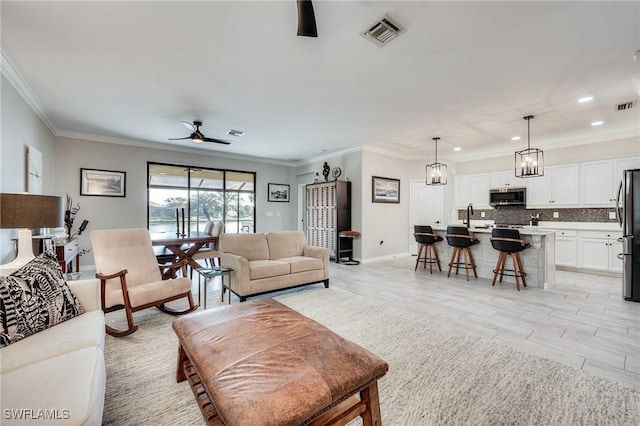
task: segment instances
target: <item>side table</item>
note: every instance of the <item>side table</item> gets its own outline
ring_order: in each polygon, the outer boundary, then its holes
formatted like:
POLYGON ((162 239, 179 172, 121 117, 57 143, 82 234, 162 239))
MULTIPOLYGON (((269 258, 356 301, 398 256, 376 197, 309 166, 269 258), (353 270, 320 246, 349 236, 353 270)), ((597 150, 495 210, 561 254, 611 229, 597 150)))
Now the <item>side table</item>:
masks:
POLYGON ((79 256, 78 242, 77 238, 64 238, 66 239, 54 240, 54 246, 56 255, 63 272, 73 272, 73 261, 75 257, 75 271, 79 272, 79 256), (67 265, 71 263, 71 268, 67 269, 67 265))
MULTIPOLYGON (((211 268, 198 268, 195 270, 199 273, 198 280, 198 304, 200 304, 200 295, 201 277, 204 277, 204 297, 204 308, 206 311, 207 299, 207 281, 212 278, 219 276, 221 277, 221 302, 225 301, 224 300, 224 296, 225 290, 229 287, 224 285, 224 277, 227 276, 230 283, 230 275, 233 271, 233 269, 225 267, 215 267, 211 268)), ((231 304, 231 291, 229 291, 229 299, 228 303, 231 304)))

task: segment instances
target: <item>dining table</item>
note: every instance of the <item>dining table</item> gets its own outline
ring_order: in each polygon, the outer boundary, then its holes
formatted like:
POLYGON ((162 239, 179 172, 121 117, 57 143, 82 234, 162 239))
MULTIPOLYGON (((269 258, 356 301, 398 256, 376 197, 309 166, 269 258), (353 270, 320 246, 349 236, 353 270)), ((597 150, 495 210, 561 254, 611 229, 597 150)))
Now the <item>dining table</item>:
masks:
POLYGON ((163 246, 172 253, 180 260, 185 259, 188 265, 193 269, 197 269, 203 267, 191 257, 200 250, 205 244, 214 243, 217 245, 218 237, 210 235, 205 232, 191 232, 185 236, 173 234, 151 234, 152 246, 163 246))

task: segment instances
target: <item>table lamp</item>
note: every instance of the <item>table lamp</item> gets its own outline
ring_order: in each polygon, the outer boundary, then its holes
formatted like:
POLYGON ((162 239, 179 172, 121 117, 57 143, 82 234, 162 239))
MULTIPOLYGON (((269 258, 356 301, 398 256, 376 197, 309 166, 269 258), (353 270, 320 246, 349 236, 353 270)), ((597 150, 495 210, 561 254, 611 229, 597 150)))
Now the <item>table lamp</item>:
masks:
POLYGON ((31 228, 51 228, 63 225, 63 201, 62 197, 31 194, 25 193, 0 193, 0 228, 7 229, 23 228, 18 233, 18 248, 17 257, 11 262, 0 266, 1 269, 19 269, 36 256, 33 254, 31 228))

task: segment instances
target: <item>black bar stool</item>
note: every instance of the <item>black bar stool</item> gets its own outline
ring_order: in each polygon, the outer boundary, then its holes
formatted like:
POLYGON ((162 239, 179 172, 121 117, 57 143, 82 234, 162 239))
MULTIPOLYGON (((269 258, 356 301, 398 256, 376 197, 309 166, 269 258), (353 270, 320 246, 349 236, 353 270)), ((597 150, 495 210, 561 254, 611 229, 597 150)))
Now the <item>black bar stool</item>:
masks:
POLYGON ((496 267, 493 271, 494 273, 492 284, 493 287, 499 274, 501 283, 504 275, 515 277, 517 290, 520 291, 519 279, 522 279, 522 284, 526 287, 526 274, 523 268, 520 252, 531 246, 529 243, 521 238, 518 229, 510 229, 494 228, 492 232, 491 243, 494 249, 500 251, 496 267), (507 257, 511 257, 513 264, 513 269, 505 268, 507 257))
POLYGON ((449 277, 453 266, 456 268, 456 276, 461 268, 465 269, 466 277, 467 281, 469 281, 469 270, 471 268, 476 279, 477 275, 475 261, 470 247, 479 243, 479 240, 469 235, 469 231, 466 227, 456 226, 448 226, 446 236, 448 244, 453 247, 452 255, 447 276, 449 277), (463 253, 464 261, 460 262, 460 253, 463 253))
POLYGON ((438 252, 435 244, 443 240, 443 238, 434 233, 431 226, 414 225, 414 236, 417 243, 419 243, 419 248, 414 271, 415 271, 420 263, 423 263, 425 270, 428 263, 430 267, 430 273, 433 273, 433 264, 436 263, 441 272, 441 267, 438 252), (424 252, 424 258, 422 255, 424 252))

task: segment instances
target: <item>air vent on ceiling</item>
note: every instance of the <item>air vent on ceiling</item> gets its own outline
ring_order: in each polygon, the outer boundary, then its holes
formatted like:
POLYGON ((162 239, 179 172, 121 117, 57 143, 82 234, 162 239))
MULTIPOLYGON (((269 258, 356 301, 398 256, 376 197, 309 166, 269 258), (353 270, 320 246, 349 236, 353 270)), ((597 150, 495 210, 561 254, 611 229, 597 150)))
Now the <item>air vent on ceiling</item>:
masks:
POLYGON ((631 101, 623 103, 617 105, 616 110, 618 111, 622 111, 630 109, 634 107, 635 105, 635 101, 631 101))
POLYGON ((375 44, 381 47, 387 44, 401 34, 405 32, 405 29, 393 21, 386 15, 374 23, 364 32, 362 34, 365 38, 371 41, 375 44))
POLYGON ((238 137, 240 137, 244 135, 244 132, 242 131, 237 130, 233 129, 229 129, 231 130, 228 130, 227 135, 238 137))

